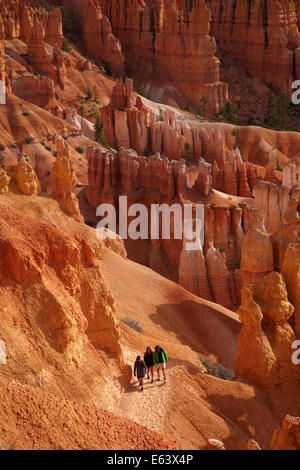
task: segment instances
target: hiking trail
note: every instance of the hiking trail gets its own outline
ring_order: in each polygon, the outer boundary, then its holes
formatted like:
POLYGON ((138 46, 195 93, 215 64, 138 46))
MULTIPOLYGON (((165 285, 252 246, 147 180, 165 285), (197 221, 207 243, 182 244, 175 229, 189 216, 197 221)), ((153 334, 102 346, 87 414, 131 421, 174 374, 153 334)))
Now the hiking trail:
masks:
POLYGON ((157 432, 162 433, 164 432, 164 424, 167 417, 170 402, 172 398, 172 385, 174 371, 176 374, 176 367, 166 368, 167 383, 164 383, 163 376, 161 373, 161 380, 157 381, 157 374, 154 370, 154 383, 151 385, 151 379, 144 378, 144 392, 141 391, 136 377, 133 377, 126 391, 121 398, 118 406, 112 411, 121 416, 128 418, 137 423, 157 432))

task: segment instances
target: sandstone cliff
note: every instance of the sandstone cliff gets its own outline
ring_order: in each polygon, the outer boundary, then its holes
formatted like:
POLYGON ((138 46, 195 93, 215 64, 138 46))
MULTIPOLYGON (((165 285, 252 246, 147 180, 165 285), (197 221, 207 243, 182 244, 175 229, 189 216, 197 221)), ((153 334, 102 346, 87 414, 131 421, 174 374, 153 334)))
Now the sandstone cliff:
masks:
POLYGON ((291 86, 292 81, 300 78, 300 38, 297 20, 297 8, 294 1, 281 0, 277 1, 269 0, 258 0, 251 2, 240 0, 236 1, 232 0, 206 0, 212 12, 211 30, 213 35, 216 39, 220 48, 231 54, 233 58, 246 68, 253 78, 257 78, 263 80, 279 93, 290 95, 292 91, 291 86))

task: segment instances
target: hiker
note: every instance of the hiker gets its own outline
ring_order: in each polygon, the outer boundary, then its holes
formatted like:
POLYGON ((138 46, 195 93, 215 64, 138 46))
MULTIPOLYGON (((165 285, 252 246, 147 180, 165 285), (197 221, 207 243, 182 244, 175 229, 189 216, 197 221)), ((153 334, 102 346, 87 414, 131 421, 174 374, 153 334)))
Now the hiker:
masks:
POLYGON ((145 353, 144 354, 144 360, 147 367, 147 378, 150 379, 150 377, 149 372, 151 375, 151 382, 152 384, 154 380, 153 377, 153 352, 150 346, 148 346, 145 353))
POLYGON ((168 358, 167 353, 161 346, 157 345, 156 347, 155 345, 155 350, 153 356, 153 365, 158 367, 157 368, 158 376, 158 381, 160 380, 160 376, 159 372, 161 367, 164 376, 164 380, 165 384, 167 380, 166 377, 165 369, 166 367, 166 363, 168 362, 168 358))
POLYGON ((134 367, 134 376, 137 376, 139 383, 141 387, 141 391, 143 391, 143 382, 147 371, 147 367, 144 360, 142 359, 140 355, 138 355, 135 362, 134 367))

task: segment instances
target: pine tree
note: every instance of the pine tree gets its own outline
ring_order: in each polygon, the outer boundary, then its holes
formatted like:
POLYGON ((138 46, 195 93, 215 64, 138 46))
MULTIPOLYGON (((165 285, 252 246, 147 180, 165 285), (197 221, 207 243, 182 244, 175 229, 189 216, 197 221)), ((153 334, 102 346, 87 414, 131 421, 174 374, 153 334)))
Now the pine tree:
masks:
POLYGON ((95 125, 95 140, 99 143, 104 147, 106 148, 110 148, 109 144, 104 131, 104 123, 100 115, 98 113, 97 115, 95 125))

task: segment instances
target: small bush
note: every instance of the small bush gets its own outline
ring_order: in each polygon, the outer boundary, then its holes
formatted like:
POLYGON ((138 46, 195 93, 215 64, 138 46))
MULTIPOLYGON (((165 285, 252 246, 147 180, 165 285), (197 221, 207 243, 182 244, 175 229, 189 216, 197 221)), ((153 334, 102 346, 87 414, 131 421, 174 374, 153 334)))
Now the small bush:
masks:
POLYGON ((42 146, 45 146, 45 142, 43 141, 40 142, 42 146))
POLYGON ((46 150, 49 150, 47 151, 51 152, 51 147, 49 146, 45 146, 46 150))
POLYGON ((277 171, 283 172, 283 168, 278 164, 276 168, 277 171))
POLYGON ((23 116, 27 116, 26 117, 30 115, 31 114, 27 111, 24 111, 23 114, 23 116))
POLYGON ((125 317, 121 319, 121 322, 125 324, 129 327, 138 332, 138 333, 142 333, 143 330, 142 329, 139 324, 139 322, 133 319, 128 317, 125 317))
POLYGON ((221 118, 225 120, 225 121, 233 124, 240 125, 241 123, 240 119, 237 113, 241 105, 237 102, 232 102, 228 101, 224 107, 215 115, 219 118, 221 118))
POLYGON ((187 143, 184 144, 184 151, 183 158, 188 159, 192 156, 192 149, 191 144, 187 142, 187 143))
POLYGON ((159 121, 163 122, 164 120, 163 112, 161 109, 159 112, 159 121))
POLYGON ((138 90, 138 94, 142 97, 147 98, 147 97, 143 88, 141 88, 138 90))
POLYGON ((4 151, 6 149, 5 145, 1 143, 0 146, 0 151, 4 151))
POLYGON ((66 37, 63 37, 62 43, 62 47, 61 48, 64 52, 68 53, 72 50, 71 49, 69 42, 66 37))
POLYGON ((276 96, 270 91, 269 96, 266 123, 272 128, 276 130, 283 130, 285 126, 286 117, 288 116, 290 108, 289 109, 289 104, 288 95, 276 96))
POLYGON ((95 126, 95 140, 104 147, 106 148, 110 148, 107 138, 104 131, 104 124, 103 120, 99 114, 97 114, 95 126))
POLYGON ((205 366, 209 374, 224 380, 233 380, 235 377, 234 372, 229 369, 225 367, 221 364, 213 364, 209 359, 205 360, 200 358, 201 363, 205 366))
POLYGON ((92 101, 92 92, 89 86, 88 85, 87 95, 85 99, 85 101, 90 101, 88 102, 92 101))
POLYGON ((77 145, 76 150, 77 152, 81 154, 85 153, 84 152, 84 149, 82 147, 78 146, 77 145))
POLYGON ((112 71, 111 66, 109 62, 106 62, 104 66, 105 73, 109 76, 112 76, 112 71))
POLYGON ((113 143, 113 148, 118 151, 120 150, 120 145, 119 140, 116 136, 113 143))
POLYGON ((202 115, 205 120, 206 114, 206 112, 208 101, 207 97, 203 95, 200 100, 199 103, 200 104, 199 109, 199 114, 202 115))
POLYGON ((34 138, 32 136, 28 135, 25 140, 27 144, 31 144, 34 140, 34 138))
POLYGON ((11 148, 16 149, 17 149, 17 145, 15 143, 11 143, 10 146, 11 148))

